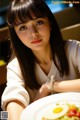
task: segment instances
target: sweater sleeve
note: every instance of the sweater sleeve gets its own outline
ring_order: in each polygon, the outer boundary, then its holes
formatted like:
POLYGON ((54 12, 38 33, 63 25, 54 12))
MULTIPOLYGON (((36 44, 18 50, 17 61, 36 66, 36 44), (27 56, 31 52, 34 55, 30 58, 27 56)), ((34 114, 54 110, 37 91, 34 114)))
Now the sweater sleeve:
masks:
POLYGON ((2 95, 1 102, 1 106, 4 111, 5 109, 5 107, 7 103, 13 100, 17 100, 24 104, 26 106, 29 104, 30 98, 28 93, 26 89, 25 88, 25 84, 23 79, 22 78, 20 69, 18 63, 16 59, 15 59, 10 63, 9 64, 7 67, 7 85, 2 95))

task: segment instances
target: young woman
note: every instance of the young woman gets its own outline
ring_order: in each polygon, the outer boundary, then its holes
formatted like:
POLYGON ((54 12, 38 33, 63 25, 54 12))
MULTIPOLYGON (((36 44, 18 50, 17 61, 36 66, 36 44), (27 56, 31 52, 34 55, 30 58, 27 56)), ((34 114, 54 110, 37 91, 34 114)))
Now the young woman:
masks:
POLYGON ((53 93, 66 92, 80 92, 80 42, 78 41, 73 40, 69 40, 65 43, 61 35, 60 30, 56 21, 52 13, 44 1, 45 0, 13 0, 9 8, 8 15, 7 19, 10 31, 11 41, 12 46, 15 56, 15 58, 8 64, 7 69, 7 87, 6 87, 2 96, 2 106, 3 110, 7 110, 9 113, 9 119, 12 120, 19 120, 21 112, 32 102, 36 100, 49 95, 53 93))

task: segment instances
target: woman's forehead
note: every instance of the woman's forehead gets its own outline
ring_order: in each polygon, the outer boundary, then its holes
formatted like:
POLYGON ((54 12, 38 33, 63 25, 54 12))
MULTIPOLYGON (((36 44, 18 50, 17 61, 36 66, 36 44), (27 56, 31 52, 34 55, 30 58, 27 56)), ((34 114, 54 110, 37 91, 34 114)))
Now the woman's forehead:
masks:
POLYGON ((35 14, 31 12, 31 14, 30 12, 28 16, 27 14, 24 16, 25 15, 19 16, 19 13, 17 17, 16 15, 15 21, 16 26, 17 25, 22 23, 29 22, 31 20, 35 20, 39 18, 45 18, 45 16, 41 15, 35 15, 35 14))
POLYGON ((27 22, 28 24, 29 21, 36 20, 41 17, 36 17, 36 16, 32 19, 30 19, 23 22, 21 21, 18 22, 17 26, 22 25, 20 24, 25 24, 27 22))

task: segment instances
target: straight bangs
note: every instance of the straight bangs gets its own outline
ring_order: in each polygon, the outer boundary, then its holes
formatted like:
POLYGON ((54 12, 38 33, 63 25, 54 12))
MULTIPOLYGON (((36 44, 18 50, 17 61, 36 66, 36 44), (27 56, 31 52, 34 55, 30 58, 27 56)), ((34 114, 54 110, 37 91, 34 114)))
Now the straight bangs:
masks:
POLYGON ((33 16, 38 17, 36 18, 43 17, 47 16, 47 12, 44 11, 46 11, 45 8, 47 7, 43 7, 46 5, 42 6, 39 1, 35 0, 30 0, 32 1, 29 0, 29 2, 27 1, 26 3, 25 0, 22 0, 22 1, 18 3, 18 0, 17 0, 17 4, 16 2, 13 2, 12 6, 11 6, 7 16, 7 21, 9 26, 13 26, 12 27, 21 23, 24 23, 30 21, 28 20, 33 20, 33 16))

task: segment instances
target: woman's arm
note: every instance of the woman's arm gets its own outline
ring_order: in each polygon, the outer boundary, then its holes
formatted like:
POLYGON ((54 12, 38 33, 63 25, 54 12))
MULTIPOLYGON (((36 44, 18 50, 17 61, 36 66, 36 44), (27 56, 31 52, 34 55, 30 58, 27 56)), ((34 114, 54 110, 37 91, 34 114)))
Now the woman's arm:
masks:
POLYGON ((56 91, 56 93, 63 92, 80 92, 80 79, 77 79, 73 80, 67 80, 61 81, 55 80, 53 83, 53 85, 51 85, 51 89, 49 89, 51 82, 47 82, 47 85, 46 83, 42 85, 40 89, 38 91, 34 98, 34 101, 38 99, 42 98, 51 94, 51 93, 55 93, 56 91), (49 87, 48 88, 48 86, 49 86, 49 87))
POLYGON ((17 59, 14 59, 13 61, 8 64, 7 69, 7 85, 2 95, 1 100, 1 104, 2 108, 4 111, 7 110, 9 115, 9 120, 20 120, 20 117, 21 113, 28 104, 29 106, 30 98, 28 91, 25 89, 25 85, 24 81, 21 76, 21 72, 18 64, 17 59))
POLYGON ((54 83, 53 88, 55 92, 80 92, 80 79, 74 79, 76 80, 71 80, 57 81, 57 79, 54 83))
POLYGON ((14 101, 9 102, 6 107, 6 111, 7 109, 9 116, 8 114, 9 120, 20 120, 20 116, 25 107, 22 103, 16 100, 12 100, 14 101))

